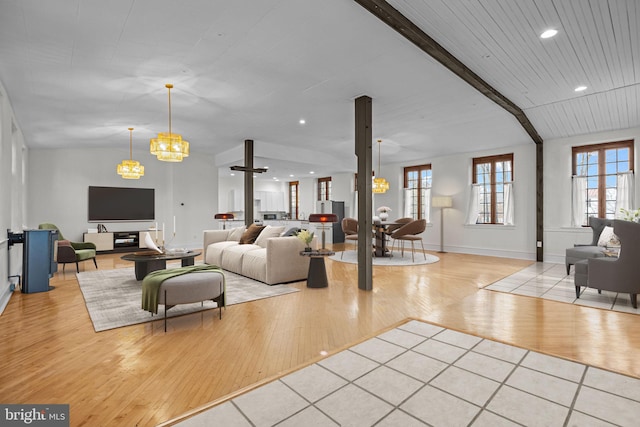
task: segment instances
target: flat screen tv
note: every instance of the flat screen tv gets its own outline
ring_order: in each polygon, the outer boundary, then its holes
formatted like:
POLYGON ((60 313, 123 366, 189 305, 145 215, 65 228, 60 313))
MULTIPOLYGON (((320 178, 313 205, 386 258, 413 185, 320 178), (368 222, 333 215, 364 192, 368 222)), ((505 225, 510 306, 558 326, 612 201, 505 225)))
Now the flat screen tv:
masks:
POLYGON ((88 186, 88 222, 95 222, 126 221, 151 221, 155 219, 155 198, 154 189, 144 188, 133 188, 88 186))

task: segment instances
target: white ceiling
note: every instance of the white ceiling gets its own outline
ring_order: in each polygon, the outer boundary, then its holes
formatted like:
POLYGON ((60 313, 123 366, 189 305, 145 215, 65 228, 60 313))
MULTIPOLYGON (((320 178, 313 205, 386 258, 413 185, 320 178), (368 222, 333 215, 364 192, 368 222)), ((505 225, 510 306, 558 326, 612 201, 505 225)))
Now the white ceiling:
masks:
MULTIPOLYGON (((154 160, 144 152, 154 134, 168 131, 167 83, 172 83, 173 130, 191 142, 192 156, 204 152, 215 154, 219 167, 243 163, 244 139, 255 140, 256 166, 270 166, 263 179, 305 177, 311 169, 321 176, 355 170, 354 139, 354 98, 365 94, 373 98, 373 137, 382 140, 382 163, 421 161, 447 154, 534 143, 514 118, 351 0, 183 0, 179 2, 168 0, 0 0, 0 78, 7 90, 26 143, 30 148, 99 147, 107 144, 128 154, 128 127, 134 127, 134 142, 146 167, 154 160)), ((543 139, 640 126, 640 6, 636 0, 473 0, 388 0, 397 9, 525 112, 543 139), (542 41, 538 35, 550 26, 560 31, 556 37, 542 41), (586 84, 587 90, 576 94, 574 87, 586 84)))

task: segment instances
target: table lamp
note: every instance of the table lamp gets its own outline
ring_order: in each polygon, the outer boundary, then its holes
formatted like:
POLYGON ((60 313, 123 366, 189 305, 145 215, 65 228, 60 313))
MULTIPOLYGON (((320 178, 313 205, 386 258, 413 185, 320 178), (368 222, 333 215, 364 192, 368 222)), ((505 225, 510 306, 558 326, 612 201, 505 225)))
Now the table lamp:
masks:
POLYGON ((308 220, 311 223, 322 223, 322 246, 321 250, 322 252, 326 251, 325 244, 325 223, 334 223, 338 222, 338 218, 336 214, 326 213, 319 214, 310 214, 308 220))
POLYGON ((433 196, 431 205, 437 208, 441 208, 441 217, 440 240, 440 253, 445 253, 443 243, 444 221, 444 215, 443 217, 444 208, 452 208, 452 196, 433 196))
POLYGON ((214 219, 221 220, 223 225, 223 230, 226 229, 226 221, 234 219, 234 214, 232 213, 219 213, 215 214, 214 219))

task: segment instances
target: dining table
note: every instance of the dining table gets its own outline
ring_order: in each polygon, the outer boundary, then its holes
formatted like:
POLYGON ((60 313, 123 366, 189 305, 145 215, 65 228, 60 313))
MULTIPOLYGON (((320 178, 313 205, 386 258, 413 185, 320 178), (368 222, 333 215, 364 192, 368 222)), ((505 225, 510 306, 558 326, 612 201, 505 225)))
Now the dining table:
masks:
POLYGON ((392 255, 391 251, 387 247, 387 235, 386 233, 389 226, 399 224, 395 221, 374 221, 373 225, 375 236, 375 241, 374 246, 373 255, 377 257, 391 257, 392 255))

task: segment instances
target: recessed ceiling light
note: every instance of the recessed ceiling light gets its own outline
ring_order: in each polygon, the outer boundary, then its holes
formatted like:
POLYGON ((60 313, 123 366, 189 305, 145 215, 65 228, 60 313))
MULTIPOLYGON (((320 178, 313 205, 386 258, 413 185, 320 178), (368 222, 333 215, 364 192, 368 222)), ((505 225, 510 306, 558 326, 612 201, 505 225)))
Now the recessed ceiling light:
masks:
POLYGON ((557 30, 553 29, 547 29, 549 30, 545 30, 539 37, 545 39, 553 37, 559 32, 557 30))
POLYGON ((235 173, 231 173, 230 176, 235 176, 235 173))
POLYGON ((292 174, 290 174, 289 177, 294 177, 294 175, 292 174))
POLYGON ((299 122, 299 124, 304 125, 306 122, 306 120, 304 119, 300 119, 299 122))
POLYGON ((587 86, 579 86, 574 89, 575 92, 579 92, 583 91, 587 89, 587 86))
POLYGON ((316 173, 313 171, 308 172, 311 174, 312 174, 316 173))

